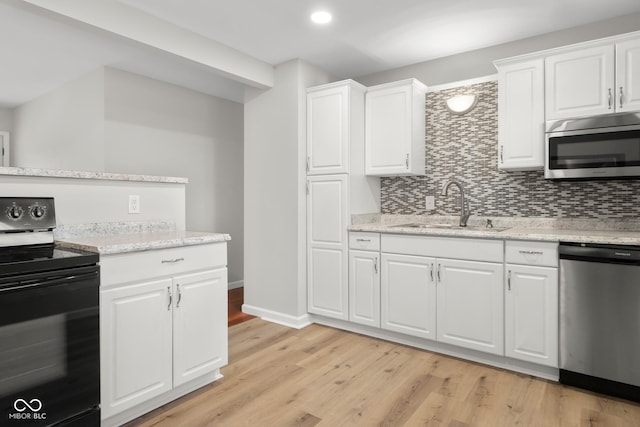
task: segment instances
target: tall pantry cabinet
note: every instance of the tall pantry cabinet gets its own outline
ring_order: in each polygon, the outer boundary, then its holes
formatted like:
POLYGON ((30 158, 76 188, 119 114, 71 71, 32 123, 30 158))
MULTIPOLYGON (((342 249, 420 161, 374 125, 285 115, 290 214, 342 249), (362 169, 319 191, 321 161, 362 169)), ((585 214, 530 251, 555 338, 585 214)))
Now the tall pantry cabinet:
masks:
POLYGON ((379 178, 365 177, 364 152, 364 139, 365 97, 366 87, 352 80, 347 80, 310 88, 307 91, 307 237, 307 284, 308 312, 328 317, 345 320, 349 319, 348 282, 348 228, 352 214, 373 213, 379 212, 379 178))

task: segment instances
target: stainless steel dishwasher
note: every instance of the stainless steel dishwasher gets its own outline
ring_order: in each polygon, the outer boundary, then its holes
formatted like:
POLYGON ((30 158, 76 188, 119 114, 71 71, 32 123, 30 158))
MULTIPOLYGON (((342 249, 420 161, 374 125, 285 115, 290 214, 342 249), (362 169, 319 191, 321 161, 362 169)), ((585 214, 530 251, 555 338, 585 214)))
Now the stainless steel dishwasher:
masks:
POLYGON ((640 247, 568 243, 561 242, 559 247, 560 269, 560 379, 561 383, 640 402, 640 247))

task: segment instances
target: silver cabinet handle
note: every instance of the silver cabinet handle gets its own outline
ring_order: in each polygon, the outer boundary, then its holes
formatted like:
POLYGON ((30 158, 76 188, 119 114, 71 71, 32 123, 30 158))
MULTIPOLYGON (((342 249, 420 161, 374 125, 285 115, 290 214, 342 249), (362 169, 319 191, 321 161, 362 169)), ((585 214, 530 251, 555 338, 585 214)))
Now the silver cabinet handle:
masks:
POLYGON ((624 87, 620 86, 619 99, 619 107, 622 108, 623 108, 623 96, 624 96, 623 92, 623 88, 624 87))
POLYGON ((441 266, 442 265, 438 264, 437 269, 437 276, 438 282, 441 282, 441 266))
POLYGON ((180 286, 181 285, 177 284, 177 292, 178 296, 177 297, 176 308, 180 308, 179 307, 181 300, 181 293, 180 286))
POLYGON ((378 274, 378 257, 375 257, 374 266, 374 273, 377 274, 378 274))
POLYGON ((611 109, 612 107, 612 90, 610 87, 608 90, 608 109, 611 109))
POLYGON ((310 193, 309 182, 307 179, 306 186, 306 194, 309 195, 310 193))
POLYGON ((176 263, 181 262, 185 260, 182 256, 181 258, 176 258, 168 260, 162 260, 161 262, 162 264, 169 263, 176 263))
POLYGON ((168 303, 167 310, 169 311, 171 310, 172 300, 172 296, 171 289, 168 285, 167 289, 168 297, 168 303))
POLYGON ((409 169, 409 164, 410 154, 408 153, 407 152, 405 161, 406 167, 406 169, 409 169))
POLYGON ((500 147, 500 162, 503 163, 504 163, 503 155, 504 147, 502 144, 500 147))
POLYGON ((306 163, 306 171, 309 172, 310 168, 310 156, 307 156, 306 163))
POLYGON ((434 280, 434 266, 432 262, 430 265, 430 278, 433 283, 434 280))
POLYGON ((542 251, 524 250, 519 250, 520 255, 521 254, 530 255, 543 255, 543 253, 542 251))
POLYGON ((372 239, 357 238, 356 241, 359 242, 370 242, 371 240, 372 239))
POLYGON ((511 288, 511 270, 509 270, 508 273, 508 289, 510 292, 511 288))

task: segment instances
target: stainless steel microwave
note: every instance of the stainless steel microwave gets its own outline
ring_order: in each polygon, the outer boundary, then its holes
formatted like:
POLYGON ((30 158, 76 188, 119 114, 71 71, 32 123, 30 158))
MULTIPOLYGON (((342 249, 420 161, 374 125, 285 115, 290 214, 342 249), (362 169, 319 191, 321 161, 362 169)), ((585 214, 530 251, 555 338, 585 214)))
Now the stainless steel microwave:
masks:
POLYGON ((578 179, 623 178, 640 177, 640 113, 619 113, 580 119, 553 121, 547 122, 545 141, 545 179, 578 179))

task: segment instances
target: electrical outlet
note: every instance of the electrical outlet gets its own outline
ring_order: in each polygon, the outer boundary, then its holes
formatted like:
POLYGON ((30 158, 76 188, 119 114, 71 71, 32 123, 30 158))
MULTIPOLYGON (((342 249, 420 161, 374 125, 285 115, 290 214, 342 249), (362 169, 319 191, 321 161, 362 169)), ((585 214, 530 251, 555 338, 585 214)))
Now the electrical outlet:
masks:
POLYGON ((435 196, 429 195, 427 196, 425 196, 425 208, 427 211, 434 210, 435 208, 435 196))
POLYGON ((128 208, 128 213, 131 214, 138 214, 141 212, 140 207, 140 196, 138 195, 129 195, 128 208))

